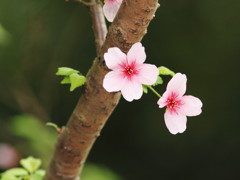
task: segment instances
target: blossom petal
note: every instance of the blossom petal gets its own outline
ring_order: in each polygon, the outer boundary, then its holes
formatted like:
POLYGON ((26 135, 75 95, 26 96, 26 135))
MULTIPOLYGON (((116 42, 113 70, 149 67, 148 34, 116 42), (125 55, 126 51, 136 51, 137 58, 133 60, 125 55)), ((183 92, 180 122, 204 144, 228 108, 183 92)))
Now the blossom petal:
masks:
POLYGON ((186 130, 186 126, 187 120, 186 116, 182 115, 183 114, 172 113, 169 111, 167 109, 164 115, 165 123, 167 127, 170 132, 171 133, 173 134, 182 133, 186 130))
POLYGON ((186 95, 182 97, 181 100, 183 104, 180 108, 181 115, 182 114, 183 114, 187 116, 196 116, 200 114, 201 114, 202 110, 201 111, 202 105, 202 104, 201 100, 196 97, 188 95, 186 95))
POLYGON ((134 63, 141 64, 146 60, 146 56, 145 49, 140 42, 136 43, 131 47, 131 48, 127 54, 128 63, 130 64, 134 63))
POLYGON ((114 19, 119 9, 122 2, 122 0, 106 0, 106 2, 103 7, 103 12, 106 18, 109 22, 112 22, 114 19))
POLYGON ((123 87, 125 83, 125 79, 123 78, 119 72, 111 71, 109 73, 108 72, 104 78, 103 83, 103 85, 104 89, 109 92, 113 92, 120 91, 122 87, 123 87))
POLYGON ((137 78, 140 83, 147 85, 151 85, 155 83, 157 79, 159 73, 158 69, 155 65, 149 64, 142 64, 140 67, 139 71, 136 78, 137 78))
POLYGON ((104 58, 107 66, 108 68, 113 70, 116 69, 121 68, 120 64, 126 63, 127 62, 126 59, 126 54, 123 53, 119 48, 115 47, 111 48, 109 48, 107 53, 104 54, 104 58))
POLYGON ((127 80, 127 81, 124 85, 121 90, 123 96, 126 100, 130 102, 134 100, 135 98, 135 100, 140 99, 143 93, 143 89, 141 84, 134 80, 127 80))
POLYGON ((185 74, 178 73, 173 76, 173 77, 169 82, 167 86, 167 91, 170 93, 174 92, 175 93, 180 97, 184 95, 186 91, 186 85, 187 79, 185 74))
POLYGON ((166 106, 167 104, 168 94, 166 91, 158 101, 157 103, 159 106, 159 108, 162 108, 166 106))

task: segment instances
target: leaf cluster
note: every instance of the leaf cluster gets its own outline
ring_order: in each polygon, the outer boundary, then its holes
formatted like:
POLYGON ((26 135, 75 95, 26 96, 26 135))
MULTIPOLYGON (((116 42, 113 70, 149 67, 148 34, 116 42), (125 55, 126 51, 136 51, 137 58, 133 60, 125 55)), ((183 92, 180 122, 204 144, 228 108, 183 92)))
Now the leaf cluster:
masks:
POLYGON ((1 180, 42 180, 45 174, 45 171, 38 168, 40 167, 42 163, 40 159, 37 159, 30 156, 30 157, 23 159, 20 160, 20 165, 21 163, 22 168, 13 168, 6 171, 1 174, 0 177, 1 180))
POLYGON ((70 84, 70 91, 72 91, 76 89, 76 88, 81 86, 85 84, 86 80, 86 77, 81 74, 78 70, 74 70, 74 69, 67 67, 60 67, 57 72, 56 75, 63 76, 64 76, 63 81, 62 79, 61 84, 70 84))

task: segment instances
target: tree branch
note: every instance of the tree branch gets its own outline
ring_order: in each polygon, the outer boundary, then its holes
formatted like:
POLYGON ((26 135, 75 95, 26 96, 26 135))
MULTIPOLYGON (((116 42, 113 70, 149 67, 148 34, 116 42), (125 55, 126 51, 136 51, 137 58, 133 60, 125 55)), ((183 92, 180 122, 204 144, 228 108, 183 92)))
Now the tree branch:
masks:
POLYGON ((100 0, 92 0, 91 3, 95 5, 91 6, 90 5, 90 10, 92 18, 93 27, 93 31, 94 31, 96 47, 97 55, 100 53, 100 50, 105 40, 107 32, 107 28, 104 15, 103 16, 102 8, 100 0))
MULTIPOLYGON (((100 50, 101 42, 104 42, 104 36, 95 36, 98 37, 103 37, 103 38, 99 38, 97 42, 99 51, 98 56, 95 60, 87 75, 87 82, 84 88, 84 92, 81 97, 70 118, 66 126, 61 133, 58 138, 54 155, 47 173, 45 180, 78 180, 79 178, 80 170, 83 166, 91 148, 96 139, 100 134, 101 130, 118 103, 120 98, 120 93, 109 93, 104 90, 102 86, 103 79, 107 72, 109 71, 106 66, 103 57, 108 48, 113 47, 119 47, 122 51, 127 52, 132 45, 133 44, 140 41, 147 32, 147 27, 152 19, 159 5, 157 0, 124 0, 116 17, 110 28, 102 48, 100 50)), ((95 35, 99 33, 96 31, 95 35)), ((97 27, 101 26, 93 25, 97 27)))

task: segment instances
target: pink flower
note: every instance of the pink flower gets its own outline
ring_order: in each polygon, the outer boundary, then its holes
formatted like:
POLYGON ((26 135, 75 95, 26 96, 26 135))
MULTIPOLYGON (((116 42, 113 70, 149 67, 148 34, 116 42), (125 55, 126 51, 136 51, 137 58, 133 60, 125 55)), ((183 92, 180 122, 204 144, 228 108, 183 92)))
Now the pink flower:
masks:
POLYGON ((119 9, 122 2, 122 0, 106 0, 104 5, 103 8, 103 12, 108 21, 111 22, 113 21, 119 9))
POLYGON ((114 92, 121 91, 122 95, 127 101, 131 101, 135 99, 140 99, 143 93, 143 89, 142 84, 151 85, 155 83, 159 74, 158 69, 155 65, 148 64, 144 64, 146 57, 144 48, 141 43, 135 43, 131 48, 127 54, 123 53, 118 47, 109 48, 107 53, 104 54, 104 57, 107 67, 113 71, 107 73, 103 81, 103 87, 109 92, 114 92))
POLYGON ((179 73, 177 73, 169 82, 167 86, 167 89, 157 103, 158 103, 160 109, 166 106, 168 106, 164 115, 165 123, 169 131, 173 134, 182 133, 186 130, 186 126, 187 120, 186 116, 196 116, 200 114, 202 110, 201 111, 202 104, 201 100, 193 96, 188 95, 184 95, 186 91, 186 84, 187 80, 186 75, 179 73))

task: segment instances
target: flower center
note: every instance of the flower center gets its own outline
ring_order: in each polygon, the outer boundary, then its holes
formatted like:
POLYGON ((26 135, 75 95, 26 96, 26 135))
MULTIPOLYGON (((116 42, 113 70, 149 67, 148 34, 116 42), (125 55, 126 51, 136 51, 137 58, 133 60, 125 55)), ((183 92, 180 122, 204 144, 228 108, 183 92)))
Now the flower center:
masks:
POLYGON ((170 109, 172 109, 176 107, 177 106, 177 102, 173 99, 168 99, 167 102, 167 107, 170 109))
POLYGON ((122 74, 122 75, 130 80, 136 75, 138 74, 138 67, 135 62, 129 64, 128 63, 120 65, 122 69, 121 68, 122 74))
POLYGON ((169 112, 174 112, 176 113, 178 109, 179 109, 182 104, 181 100, 177 98, 178 96, 177 94, 173 93, 172 93, 169 98, 168 98, 166 102, 167 106, 167 109, 171 111, 169 112))
POLYGON ((129 74, 130 76, 133 72, 134 74, 134 69, 132 67, 128 66, 127 66, 125 68, 125 73, 129 74))

